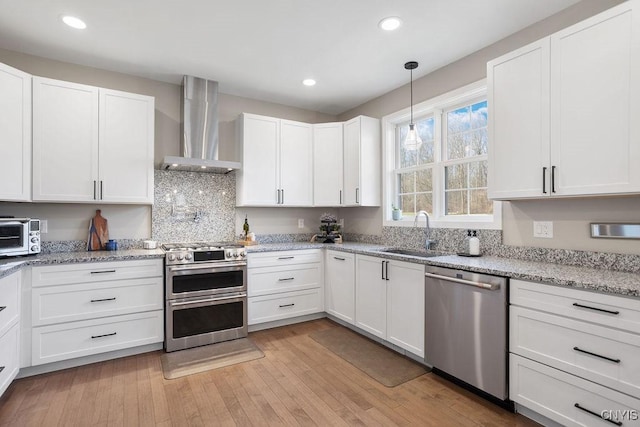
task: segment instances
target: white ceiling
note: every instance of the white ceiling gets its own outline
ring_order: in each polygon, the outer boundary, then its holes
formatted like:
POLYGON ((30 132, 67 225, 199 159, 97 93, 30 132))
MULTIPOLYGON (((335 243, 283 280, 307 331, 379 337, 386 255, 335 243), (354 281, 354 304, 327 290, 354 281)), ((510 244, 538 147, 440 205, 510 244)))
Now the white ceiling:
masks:
POLYGON ((421 65, 414 73, 414 78, 422 76, 578 2, 571 0, 234 0, 0 0, 0 47, 44 57, 176 83, 187 74, 219 81, 221 92, 333 114, 338 114, 403 85, 410 79, 402 64, 415 59, 421 65), (89 28, 82 31, 68 28, 59 19, 61 14, 73 14, 85 20, 89 28), (390 33, 379 29, 377 23, 386 16, 399 16, 404 21, 400 29, 390 33), (318 81, 315 87, 305 87, 300 82, 309 76, 318 81))

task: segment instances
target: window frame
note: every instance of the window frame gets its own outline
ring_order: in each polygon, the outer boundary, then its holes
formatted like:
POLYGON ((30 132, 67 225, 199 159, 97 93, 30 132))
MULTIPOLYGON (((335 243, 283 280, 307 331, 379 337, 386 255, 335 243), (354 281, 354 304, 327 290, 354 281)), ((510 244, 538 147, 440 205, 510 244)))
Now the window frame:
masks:
MULTIPOLYGON (((500 201, 493 201, 493 215, 464 215, 448 216, 444 214, 445 208, 445 193, 444 168, 452 163, 467 162, 471 159, 479 159, 484 156, 486 161, 486 155, 469 158, 451 160, 445 159, 443 139, 442 119, 437 119, 434 134, 435 143, 434 150, 432 203, 434 212, 430 219, 430 226, 437 228, 502 229, 502 206, 500 201)), ((382 213, 384 226, 414 226, 414 218, 403 217, 400 221, 392 221, 392 204, 396 204, 397 196, 397 173, 396 160, 398 153, 396 142, 396 125, 408 122, 410 118, 410 106, 397 112, 382 117, 383 167, 383 206, 382 213)), ((417 104, 413 106, 414 122, 431 115, 439 116, 446 110, 481 100, 486 99, 487 93, 486 78, 417 104)), ((421 223, 425 222, 425 218, 420 218, 421 223)))

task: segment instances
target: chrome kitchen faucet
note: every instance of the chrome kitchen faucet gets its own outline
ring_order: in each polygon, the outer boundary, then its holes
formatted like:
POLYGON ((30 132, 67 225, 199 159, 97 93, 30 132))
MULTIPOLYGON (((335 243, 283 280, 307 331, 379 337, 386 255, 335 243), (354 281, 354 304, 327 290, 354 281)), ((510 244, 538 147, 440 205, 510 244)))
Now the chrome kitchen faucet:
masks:
POLYGON ((433 247, 437 242, 436 240, 432 240, 430 239, 430 235, 431 229, 430 231, 429 217, 427 212, 423 210, 420 210, 416 215, 415 219, 414 220, 414 227, 418 227, 418 220, 421 214, 424 214, 426 218, 425 241, 425 246, 427 250, 429 250, 433 249, 433 247))

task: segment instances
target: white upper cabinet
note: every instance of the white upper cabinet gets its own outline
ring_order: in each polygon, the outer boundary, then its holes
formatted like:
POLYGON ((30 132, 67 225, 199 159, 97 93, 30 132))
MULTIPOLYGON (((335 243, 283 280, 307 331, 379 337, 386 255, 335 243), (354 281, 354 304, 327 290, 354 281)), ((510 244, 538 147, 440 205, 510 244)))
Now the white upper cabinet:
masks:
POLYGON ((489 197, 497 199, 506 199, 640 193, 640 124, 637 119, 640 115, 640 17, 632 9, 633 2, 626 2, 530 45, 488 63, 490 140, 489 163, 489 197))
POLYGON ((311 206, 313 201, 312 190, 312 125, 304 123, 244 113, 239 120, 239 130, 242 165, 242 169, 237 172, 237 206, 311 206))
POLYGON ((29 74, 0 63, 0 151, 2 155, 2 167, 0 167, 0 201, 30 201, 31 195, 31 78, 29 74))
POLYGON ((359 116, 344 123, 344 178, 343 205, 350 206, 379 206, 381 199, 381 159, 380 126, 380 120, 364 116, 359 116))
POLYGON ((313 124, 313 193, 315 206, 340 206, 343 202, 343 122, 337 122, 334 123, 313 124))
POLYGON ((154 101, 152 97, 132 94, 44 78, 33 77, 33 201, 124 203, 153 204, 154 101))

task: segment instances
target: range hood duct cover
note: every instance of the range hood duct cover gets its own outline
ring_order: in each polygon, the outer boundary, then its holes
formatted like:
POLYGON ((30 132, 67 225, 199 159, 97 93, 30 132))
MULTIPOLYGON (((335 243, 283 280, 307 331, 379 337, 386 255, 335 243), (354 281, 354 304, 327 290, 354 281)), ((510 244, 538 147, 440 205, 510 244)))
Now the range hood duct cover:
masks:
POLYGON ((165 157, 162 168, 166 170, 174 170, 215 173, 226 173, 240 168, 240 162, 218 160, 219 139, 218 134, 218 82, 190 76, 184 76, 182 86, 183 97, 181 102, 182 118, 182 145, 183 157, 169 156, 165 157))

